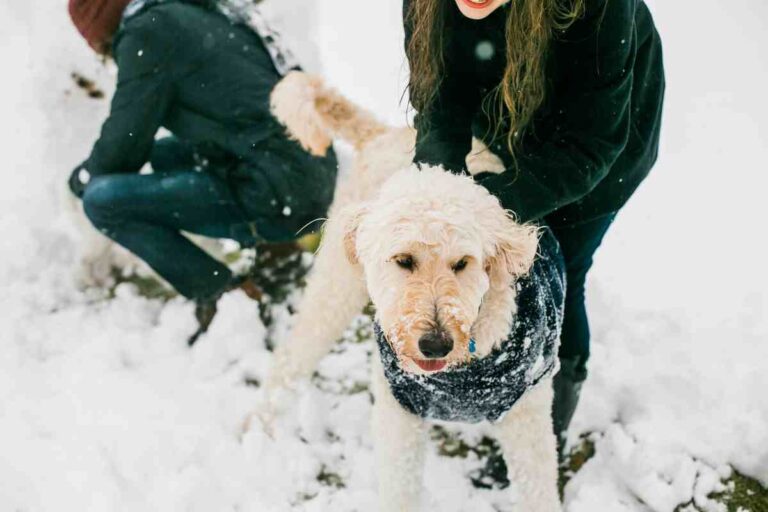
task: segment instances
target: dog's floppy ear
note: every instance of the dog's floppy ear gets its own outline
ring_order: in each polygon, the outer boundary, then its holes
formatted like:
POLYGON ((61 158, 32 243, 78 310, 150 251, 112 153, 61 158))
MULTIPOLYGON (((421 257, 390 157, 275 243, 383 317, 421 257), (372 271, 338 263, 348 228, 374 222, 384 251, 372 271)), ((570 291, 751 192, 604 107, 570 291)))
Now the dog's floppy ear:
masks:
POLYGON ((495 242, 493 254, 488 258, 486 269, 491 279, 492 283, 506 286, 510 277, 515 278, 523 276, 528 273, 533 264, 537 252, 539 236, 539 229, 535 226, 517 223, 511 214, 505 212, 504 219, 499 219, 494 225, 492 231, 495 242))
POLYGON ((359 264, 357 248, 357 232, 360 224, 367 210, 366 206, 359 206, 351 209, 344 212, 344 230, 343 243, 346 256, 348 260, 351 264, 359 264))

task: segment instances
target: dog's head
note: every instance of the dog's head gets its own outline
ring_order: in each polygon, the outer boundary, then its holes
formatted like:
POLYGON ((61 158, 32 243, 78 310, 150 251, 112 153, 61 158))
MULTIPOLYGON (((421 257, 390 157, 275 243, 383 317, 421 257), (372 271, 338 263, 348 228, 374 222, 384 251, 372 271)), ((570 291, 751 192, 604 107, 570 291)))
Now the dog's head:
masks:
POLYGON ((369 293, 377 311, 378 321, 405 370, 419 373, 436 372, 468 359, 472 327, 478 317, 484 298, 494 290, 508 289, 514 279, 527 273, 534 259, 538 243, 537 231, 534 227, 518 224, 491 194, 468 177, 454 175, 437 168, 425 168, 421 170, 409 169, 394 174, 384 185, 376 198, 352 213, 346 229, 345 248, 350 262, 362 264, 369 293))

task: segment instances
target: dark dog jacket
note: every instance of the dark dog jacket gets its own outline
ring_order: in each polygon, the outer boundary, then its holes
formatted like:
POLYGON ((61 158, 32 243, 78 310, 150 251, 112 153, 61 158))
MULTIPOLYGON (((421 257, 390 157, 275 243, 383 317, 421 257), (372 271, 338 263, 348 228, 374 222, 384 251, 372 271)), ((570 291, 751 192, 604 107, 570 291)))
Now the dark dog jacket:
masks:
POLYGON ((564 266, 558 244, 551 232, 547 229, 540 240, 539 253, 529 274, 516 282, 518 308, 509 337, 486 357, 472 359, 468 363, 429 375, 416 375, 402 370, 395 353, 377 323, 375 332, 385 375, 395 398, 407 411, 426 419, 475 423, 485 420, 497 421, 533 386, 543 378, 551 374, 556 366, 563 311, 565 284, 564 266))

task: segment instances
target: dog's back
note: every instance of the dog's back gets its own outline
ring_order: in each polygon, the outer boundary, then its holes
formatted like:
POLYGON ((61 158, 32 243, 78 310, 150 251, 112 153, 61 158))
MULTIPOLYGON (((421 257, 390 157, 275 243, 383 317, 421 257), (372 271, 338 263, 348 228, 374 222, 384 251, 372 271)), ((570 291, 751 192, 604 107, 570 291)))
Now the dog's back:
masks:
MULTIPOLYGON (((271 96, 271 109, 273 114, 286 128, 288 136, 298 141, 307 151, 317 155, 324 155, 334 139, 341 140, 353 146, 356 155, 348 177, 339 181, 331 214, 346 205, 367 200, 373 197, 384 181, 395 172, 411 165, 415 151, 416 133, 414 129, 406 126, 395 128, 380 122, 368 111, 355 104, 333 89, 326 86, 321 79, 296 70, 283 78, 274 89, 271 96)), ((473 138, 471 151, 467 158, 467 168, 470 174, 481 172, 501 173, 506 169, 503 163, 480 139, 473 138)))
POLYGON ((355 153, 354 161, 346 178, 339 181, 330 216, 344 206, 364 201, 372 198, 383 182, 396 171, 411 164, 415 142, 415 131, 408 127, 394 128, 381 123, 370 113, 352 102, 334 90, 324 85, 320 79, 301 72, 291 72, 274 89, 271 96, 271 107, 273 115, 285 126, 289 136, 297 141, 308 151, 317 155, 325 154, 333 139, 340 140, 353 146, 355 153))

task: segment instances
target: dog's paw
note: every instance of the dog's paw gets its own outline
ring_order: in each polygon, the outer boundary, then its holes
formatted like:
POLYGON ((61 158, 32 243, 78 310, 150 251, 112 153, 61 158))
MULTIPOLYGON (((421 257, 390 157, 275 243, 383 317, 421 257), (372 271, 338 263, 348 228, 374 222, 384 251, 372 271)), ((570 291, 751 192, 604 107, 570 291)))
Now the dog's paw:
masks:
POLYGON ((276 415, 271 411, 259 407, 244 420, 240 428, 239 437, 241 441, 250 432, 256 429, 259 429, 269 437, 274 439, 274 426, 276 415))
POLYGON ((514 512, 562 512, 562 506, 558 498, 553 498, 544 496, 537 499, 528 499, 516 502, 513 508, 514 512))
POLYGON ((297 401, 298 397, 296 392, 292 390, 280 387, 271 389, 268 387, 263 399, 244 421, 241 427, 240 435, 240 439, 253 429, 259 429, 272 438, 275 436, 277 422, 286 416, 292 405, 297 401))

